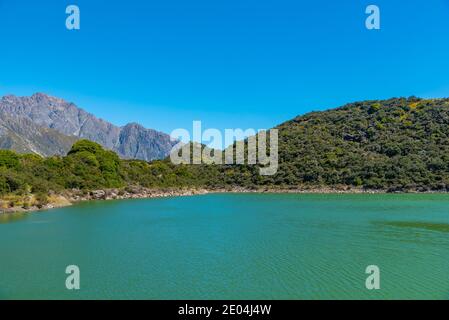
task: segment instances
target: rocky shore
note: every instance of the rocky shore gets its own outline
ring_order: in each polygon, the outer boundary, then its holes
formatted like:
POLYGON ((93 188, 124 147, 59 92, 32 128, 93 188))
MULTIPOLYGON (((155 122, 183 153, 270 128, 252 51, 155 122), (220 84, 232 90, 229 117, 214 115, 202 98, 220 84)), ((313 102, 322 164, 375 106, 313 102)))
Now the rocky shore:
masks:
MULTIPOLYGON (((69 206, 78 203, 88 201, 136 199, 160 198, 201 195, 212 193, 273 193, 278 194, 282 193, 297 194, 370 194, 391 193, 391 191, 385 190, 368 190, 361 188, 343 186, 338 188, 316 187, 292 188, 287 189, 283 188, 275 188, 269 187, 253 189, 238 187, 234 187, 211 189, 198 188, 182 189, 154 189, 138 187, 129 187, 122 189, 116 189, 96 190, 88 192, 74 189, 65 192, 61 194, 53 194, 48 197, 48 202, 44 204, 38 204, 34 201, 35 195, 30 195, 25 197, 27 205, 20 204, 16 205, 9 204, 8 200, 0 199, 0 214, 4 214, 20 212, 30 212, 57 208, 69 206)), ((417 189, 416 191, 408 191, 408 193, 424 193, 417 189)))
POLYGON ((95 190, 90 192, 86 192, 74 189, 57 195, 50 195, 47 203, 38 205, 34 200, 35 196, 33 195, 26 196, 24 201, 31 204, 10 205, 8 200, 0 200, 0 214, 32 212, 64 207, 78 203, 87 201, 102 200, 106 201, 111 200, 138 199, 175 197, 184 196, 189 196, 205 194, 209 193, 209 191, 204 189, 152 189, 137 187, 133 188, 117 189, 95 190))
POLYGON ((68 200, 72 203, 95 200, 115 200, 134 199, 157 198, 200 195, 208 193, 210 191, 203 189, 152 189, 137 187, 132 188, 97 190, 86 193, 84 193, 78 190, 72 190, 68 196, 68 200))
POLYGON ((298 188, 300 187, 288 188, 282 188, 264 187, 255 189, 251 189, 239 187, 235 187, 219 189, 209 190, 209 192, 220 193, 273 193, 278 194, 282 193, 297 194, 367 194, 386 193, 389 191, 385 190, 369 190, 361 188, 349 187, 345 187, 338 188, 318 187, 306 187, 298 188))

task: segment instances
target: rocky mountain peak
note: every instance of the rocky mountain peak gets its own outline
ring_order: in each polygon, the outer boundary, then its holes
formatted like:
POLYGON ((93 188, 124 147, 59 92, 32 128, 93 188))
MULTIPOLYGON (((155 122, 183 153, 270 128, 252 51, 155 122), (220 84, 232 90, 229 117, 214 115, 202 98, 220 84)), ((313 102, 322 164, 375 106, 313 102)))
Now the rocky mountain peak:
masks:
MULTIPOLYGON (((114 151, 124 158, 137 158, 143 160, 151 160, 163 158, 168 155, 174 143, 167 134, 148 129, 137 123, 131 123, 123 127, 119 127, 96 117, 73 104, 59 98, 42 93, 36 93, 29 97, 19 97, 12 95, 4 96, 0 101, 0 112, 5 115, 26 120, 41 128, 51 129, 64 136, 86 139, 99 143, 104 147, 114 151)), ((50 148, 46 145, 45 150, 66 150, 66 148, 50 148)), ((30 145, 34 144, 30 140, 30 145)), ((44 152, 45 155, 50 155, 44 152)))

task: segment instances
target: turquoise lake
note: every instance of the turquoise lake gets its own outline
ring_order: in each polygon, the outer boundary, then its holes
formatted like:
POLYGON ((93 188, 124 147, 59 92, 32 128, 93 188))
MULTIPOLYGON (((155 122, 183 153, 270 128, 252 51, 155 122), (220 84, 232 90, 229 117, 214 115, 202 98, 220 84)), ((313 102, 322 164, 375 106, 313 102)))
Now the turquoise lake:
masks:
POLYGON ((0 217, 0 299, 319 299, 449 299, 449 195, 430 194, 419 195, 211 194, 202 196, 84 203, 71 207, 36 213, 0 217), (77 291, 68 291, 65 286, 67 265, 79 265, 81 289, 77 291), (381 290, 367 290, 365 268, 371 264, 380 267, 381 290))

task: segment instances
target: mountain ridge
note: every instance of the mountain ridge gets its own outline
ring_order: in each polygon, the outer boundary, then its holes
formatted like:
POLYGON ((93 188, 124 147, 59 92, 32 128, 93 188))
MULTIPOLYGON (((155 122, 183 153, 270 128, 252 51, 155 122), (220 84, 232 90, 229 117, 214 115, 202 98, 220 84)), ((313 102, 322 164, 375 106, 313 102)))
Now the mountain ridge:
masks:
MULTIPOLYGON (((50 145, 61 140, 70 140, 66 137, 81 139, 87 139, 98 143, 107 149, 117 152, 120 157, 126 159, 134 158, 149 161, 166 157, 175 143, 169 135, 152 129, 147 129, 137 123, 131 123, 121 127, 97 117, 74 104, 65 100, 42 93, 36 93, 31 96, 20 97, 13 95, 3 96, 0 100, 0 112, 4 115, 16 118, 22 118, 41 128, 51 129, 60 134, 59 138, 54 141, 41 141, 37 143, 30 137, 28 137, 28 144, 35 145, 38 150, 33 150, 22 147, 13 150, 20 152, 34 152, 46 156, 55 154, 64 155, 71 147, 64 145, 50 145)), ((0 135, 0 140, 7 135, 0 135)), ((8 136, 12 136, 14 132, 10 132, 8 136)))

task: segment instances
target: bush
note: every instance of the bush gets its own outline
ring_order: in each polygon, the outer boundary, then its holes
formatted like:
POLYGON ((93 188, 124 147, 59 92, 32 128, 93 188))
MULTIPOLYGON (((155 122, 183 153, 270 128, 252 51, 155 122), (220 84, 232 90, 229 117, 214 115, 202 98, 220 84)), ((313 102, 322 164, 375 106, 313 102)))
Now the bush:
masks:
POLYGON ((5 150, 0 150, 0 167, 5 167, 8 169, 18 169, 20 163, 19 162, 19 156, 15 153, 13 151, 5 150))

